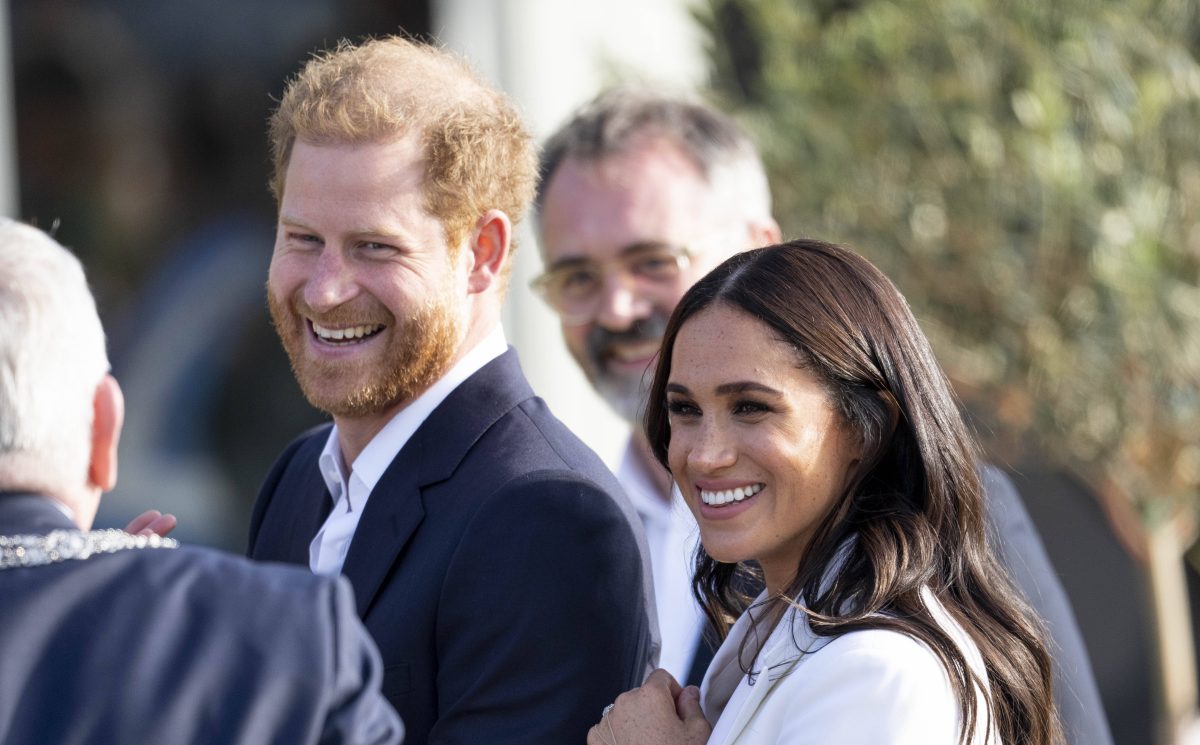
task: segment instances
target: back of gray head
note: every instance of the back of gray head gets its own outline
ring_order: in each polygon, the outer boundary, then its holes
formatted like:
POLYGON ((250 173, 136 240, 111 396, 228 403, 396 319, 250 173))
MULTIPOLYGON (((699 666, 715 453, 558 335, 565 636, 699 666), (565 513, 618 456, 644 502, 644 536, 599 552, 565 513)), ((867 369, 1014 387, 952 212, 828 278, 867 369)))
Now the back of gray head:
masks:
POLYGON ((0 218, 0 328, 5 329, 0 335, 0 479, 24 484, 43 481, 52 474, 74 484, 84 482, 90 446, 93 394, 108 368, 104 332, 80 262, 45 232, 10 219, 0 218))

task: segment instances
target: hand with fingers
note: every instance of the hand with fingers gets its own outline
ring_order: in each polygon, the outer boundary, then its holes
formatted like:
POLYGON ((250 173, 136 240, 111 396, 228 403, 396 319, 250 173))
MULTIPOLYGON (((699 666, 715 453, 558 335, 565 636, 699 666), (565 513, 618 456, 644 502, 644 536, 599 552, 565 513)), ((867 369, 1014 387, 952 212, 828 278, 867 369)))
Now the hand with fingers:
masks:
POLYGON ((700 706, 699 689, 694 686, 682 687, 665 669, 654 670, 642 686, 622 694, 602 714, 600 721, 589 730, 586 745, 640 745, 648 742, 657 745, 704 745, 711 733, 711 727, 705 718, 700 706))
POLYGON ((124 529, 127 533, 146 536, 157 535, 163 537, 167 536, 176 526, 177 520, 173 514, 164 514, 157 510, 146 510, 127 524, 124 529))

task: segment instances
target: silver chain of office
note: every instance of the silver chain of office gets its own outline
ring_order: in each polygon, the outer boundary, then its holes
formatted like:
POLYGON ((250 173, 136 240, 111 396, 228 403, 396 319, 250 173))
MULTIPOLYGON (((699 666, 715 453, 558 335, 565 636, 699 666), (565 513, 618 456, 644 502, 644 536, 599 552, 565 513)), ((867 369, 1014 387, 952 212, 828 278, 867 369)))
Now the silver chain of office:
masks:
POLYGON ((108 554, 122 551, 152 548, 176 548, 179 544, 175 540, 155 535, 133 535, 117 529, 106 529, 86 532, 73 530, 56 530, 44 535, 0 535, 0 570, 47 565, 72 560, 82 560, 98 554, 108 554))

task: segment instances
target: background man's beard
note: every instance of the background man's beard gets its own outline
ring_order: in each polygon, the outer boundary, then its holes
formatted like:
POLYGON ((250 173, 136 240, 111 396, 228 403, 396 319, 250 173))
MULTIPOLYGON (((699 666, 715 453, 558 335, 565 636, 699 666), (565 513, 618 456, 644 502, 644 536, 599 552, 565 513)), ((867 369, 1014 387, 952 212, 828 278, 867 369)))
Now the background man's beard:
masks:
POLYGON ((285 307, 273 297, 269 297, 272 320, 289 358, 293 372, 305 397, 312 406, 335 417, 353 418, 382 412, 398 402, 412 400, 444 375, 458 348, 461 337, 461 320, 448 303, 434 299, 405 320, 394 319, 388 332, 391 336, 382 363, 376 363, 366 376, 366 381, 348 392, 330 395, 323 392, 322 382, 342 376, 353 379, 361 377, 362 371, 345 363, 315 361, 306 357, 308 324, 296 311, 285 307))
POLYGON ((591 328, 586 341, 587 363, 584 367, 586 375, 598 393, 618 415, 634 426, 640 425, 654 372, 654 362, 650 363, 642 374, 622 376, 610 373, 607 368, 611 347, 620 344, 630 344, 661 340, 668 320, 666 315, 656 310, 651 316, 636 321, 627 329, 617 332, 611 331, 598 325, 591 328))
POLYGON ((640 380, 630 379, 623 379, 608 375, 592 377, 592 382, 597 392, 616 413, 631 425, 640 426, 653 375, 653 365, 640 380))

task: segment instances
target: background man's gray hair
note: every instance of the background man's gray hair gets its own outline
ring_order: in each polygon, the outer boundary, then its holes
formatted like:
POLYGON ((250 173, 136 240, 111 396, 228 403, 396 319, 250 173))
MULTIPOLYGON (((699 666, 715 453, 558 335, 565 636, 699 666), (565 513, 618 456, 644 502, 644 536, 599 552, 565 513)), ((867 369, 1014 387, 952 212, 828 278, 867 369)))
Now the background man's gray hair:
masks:
POLYGON ((585 161, 598 161, 625 151, 647 139, 661 138, 673 143, 690 159, 714 188, 735 190, 732 196, 745 204, 746 217, 753 219, 771 219, 770 198, 765 172, 757 149, 747 133, 733 118, 704 104, 683 98, 666 96, 640 88, 621 87, 605 91, 576 111, 572 118, 551 136, 544 145, 540 161, 540 187, 536 203, 539 214, 547 185, 557 168, 569 158, 585 161))
POLYGON ((77 489, 86 483, 90 453, 93 395, 109 367, 104 334, 80 261, 41 230, 0 217, 0 482, 8 489, 20 488, 43 491, 60 488, 77 489))

